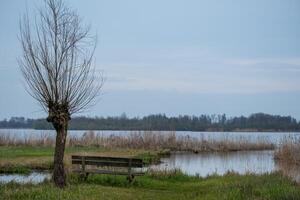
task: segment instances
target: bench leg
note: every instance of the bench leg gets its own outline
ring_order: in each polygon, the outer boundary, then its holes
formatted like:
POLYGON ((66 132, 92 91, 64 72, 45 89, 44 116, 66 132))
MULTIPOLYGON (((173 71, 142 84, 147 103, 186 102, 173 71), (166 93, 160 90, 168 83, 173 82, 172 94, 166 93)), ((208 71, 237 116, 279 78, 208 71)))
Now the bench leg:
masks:
POLYGON ((89 173, 86 173, 84 177, 84 181, 86 181, 88 177, 89 173))
POLYGON ((88 177, 89 173, 81 173, 80 176, 82 180, 86 181, 88 177))
POLYGON ((134 179, 134 175, 128 175, 127 178, 128 182, 131 183, 134 179))

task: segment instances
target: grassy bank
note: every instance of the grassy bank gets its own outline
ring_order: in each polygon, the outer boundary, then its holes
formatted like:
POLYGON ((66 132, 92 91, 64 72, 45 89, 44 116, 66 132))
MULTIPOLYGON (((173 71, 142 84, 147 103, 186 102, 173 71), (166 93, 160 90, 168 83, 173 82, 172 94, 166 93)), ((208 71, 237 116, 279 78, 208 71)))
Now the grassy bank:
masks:
MULTIPOLYGON (((0 146, 0 173, 28 173, 32 170, 47 170, 52 169, 53 158, 54 152, 54 148, 52 147, 36 146, 38 147, 28 146, 0 146)), ((91 147, 83 146, 85 147, 76 147, 66 147, 65 162, 67 171, 71 166, 70 159, 70 155, 75 154, 84 154, 104 156, 129 157, 141 158, 147 164, 159 161, 160 156, 170 153, 166 150, 152 150, 152 151, 141 149, 122 149, 118 148, 114 149, 93 146, 91 147)))
POLYGON ((250 174, 242 176, 230 173, 223 176, 211 176, 206 178, 192 177, 186 176, 179 172, 173 173, 150 173, 142 177, 137 177, 133 183, 129 185, 124 176, 114 176, 96 175, 90 176, 86 182, 82 182, 76 175, 69 176, 69 185, 63 190, 58 189, 48 182, 37 185, 18 185, 13 183, 0 186, 0 198, 5 199, 18 199, 22 200, 31 199, 79 199, 83 200, 90 199, 122 199, 126 200, 133 199, 154 199, 158 200, 179 199, 251 199, 289 200, 293 199, 295 200, 300 199, 300 187, 280 174, 276 173, 261 175, 254 175, 250 174))

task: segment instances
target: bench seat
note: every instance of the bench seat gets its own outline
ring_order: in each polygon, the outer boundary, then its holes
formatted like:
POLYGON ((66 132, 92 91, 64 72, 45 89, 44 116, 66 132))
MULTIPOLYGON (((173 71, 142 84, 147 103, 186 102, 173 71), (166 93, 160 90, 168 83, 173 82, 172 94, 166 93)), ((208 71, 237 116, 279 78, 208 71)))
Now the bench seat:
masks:
POLYGON ((144 165, 142 159, 133 158, 115 157, 110 157, 90 156, 72 155, 71 157, 72 161, 72 165, 80 165, 80 169, 73 169, 72 171, 76 173, 78 173, 82 175, 84 179, 87 179, 88 175, 91 174, 100 174, 123 175, 127 175, 127 178, 130 183, 133 180, 135 176, 141 176, 145 174, 144 172, 140 171, 134 171, 137 169, 142 169, 144 165), (108 168, 106 167, 113 168, 114 169, 99 169, 99 167, 103 167, 108 168), (93 166, 93 168, 87 168, 87 166, 93 166))
MULTIPOLYGON (((95 174, 104 174, 121 175, 128 175, 128 172, 126 171, 116 171, 112 170, 96 169, 86 169, 85 171, 86 173, 95 174)), ((131 172, 132 175, 137 176, 141 176, 145 174, 145 172, 131 172)), ((79 173, 83 172, 82 171, 81 169, 75 169, 73 170, 72 171, 72 172, 79 173)))

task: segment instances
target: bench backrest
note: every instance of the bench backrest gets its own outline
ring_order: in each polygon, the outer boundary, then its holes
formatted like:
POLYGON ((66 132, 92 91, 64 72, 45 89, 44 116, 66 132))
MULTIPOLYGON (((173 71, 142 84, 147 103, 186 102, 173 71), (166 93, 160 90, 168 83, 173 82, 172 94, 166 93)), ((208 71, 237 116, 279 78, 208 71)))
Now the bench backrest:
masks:
POLYGON ((135 167, 140 168, 138 167, 143 167, 143 163, 142 159, 131 158, 127 158, 109 157, 89 156, 86 156, 72 155, 72 164, 90 165, 101 166, 121 167, 135 167))

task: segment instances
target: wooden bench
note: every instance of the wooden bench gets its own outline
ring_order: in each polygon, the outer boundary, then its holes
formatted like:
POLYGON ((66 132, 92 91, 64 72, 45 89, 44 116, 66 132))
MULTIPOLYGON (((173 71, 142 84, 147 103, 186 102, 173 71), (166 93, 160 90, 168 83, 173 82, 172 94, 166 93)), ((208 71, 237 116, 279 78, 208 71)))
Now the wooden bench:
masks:
POLYGON ((142 168, 144 165, 142 159, 130 158, 108 157, 90 156, 72 155, 72 164, 79 165, 81 165, 81 167, 82 168, 73 170, 73 172, 75 172, 80 173, 82 177, 86 180, 89 174, 104 174, 123 175, 127 175, 127 180, 131 183, 135 176, 145 175, 144 174, 144 172, 138 172, 133 170, 132 168, 136 169, 137 168, 142 168), (86 167, 90 165, 91 166, 101 167, 112 168, 114 169, 90 169, 86 167), (126 171, 123 170, 126 169, 126 171))

